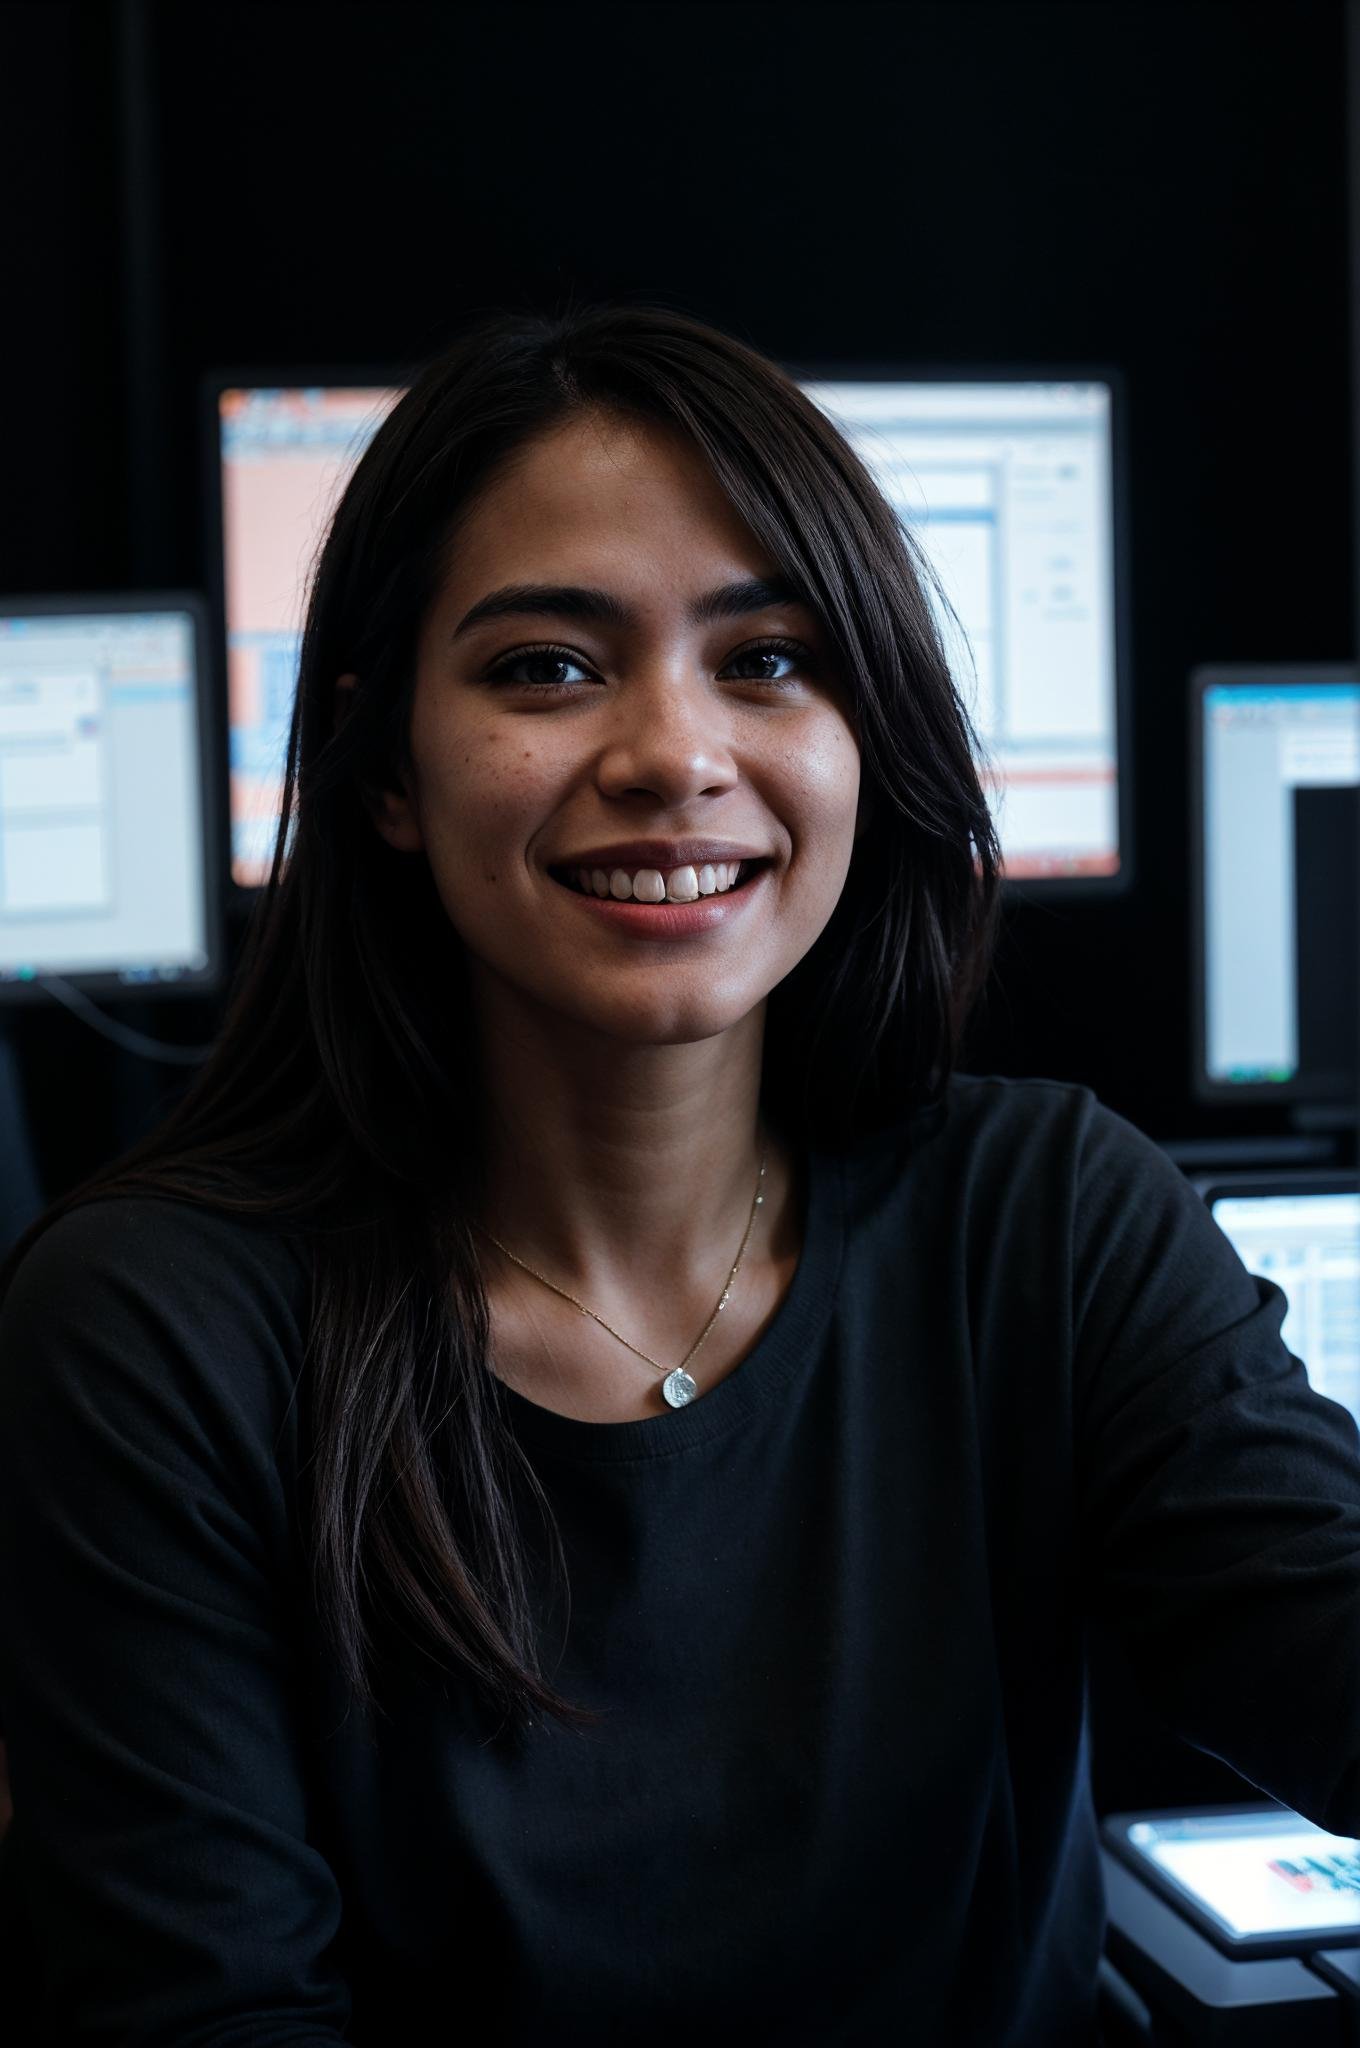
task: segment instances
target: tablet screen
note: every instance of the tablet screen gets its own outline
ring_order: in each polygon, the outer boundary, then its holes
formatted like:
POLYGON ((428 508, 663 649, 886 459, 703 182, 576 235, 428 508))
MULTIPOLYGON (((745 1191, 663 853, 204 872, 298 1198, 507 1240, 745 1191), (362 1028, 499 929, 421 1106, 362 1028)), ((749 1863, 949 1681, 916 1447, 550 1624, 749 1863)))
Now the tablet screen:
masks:
POLYGON ((1280 1812, 1167 1817, 1131 1823, 1125 1835, 1130 1846, 1234 1938, 1302 1936, 1360 1931, 1360 1840, 1331 1835, 1288 1810, 1280 1812))

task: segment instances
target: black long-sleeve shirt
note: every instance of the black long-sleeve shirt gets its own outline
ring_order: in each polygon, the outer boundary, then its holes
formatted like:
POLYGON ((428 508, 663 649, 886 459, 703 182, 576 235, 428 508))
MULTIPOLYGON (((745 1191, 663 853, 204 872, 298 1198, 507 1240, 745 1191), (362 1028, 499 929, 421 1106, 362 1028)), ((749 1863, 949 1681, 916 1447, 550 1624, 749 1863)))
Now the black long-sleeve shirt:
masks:
POLYGON ((1360 1432, 1282 1344, 1283 1294, 1247 1272, 1197 1196, 1155 1145, 1078 1084, 960 1075, 938 1106, 852 1149, 807 1158, 805 1240, 790 1292, 748 1358, 689 1408, 623 1424, 581 1423, 509 1394, 512 1422, 549 1494, 566 1547, 572 1615, 553 1681, 605 1715, 593 1730, 498 1734, 461 1679, 414 1660, 373 1741, 346 1705, 302 1587, 296 1382, 310 1292, 302 1242, 162 1199, 103 1199, 59 1220, 23 1260, 0 1321, 0 1726, 8 1740, 16 1815, 0 1873, 62 2042, 237 2048, 237 2044, 682 2044, 726 2038, 808 2045, 1057 2048, 1090 2041, 1104 1914, 1084 1739, 1083 1616, 1104 1616, 1173 1727, 1324 1827, 1360 1836, 1360 1432))

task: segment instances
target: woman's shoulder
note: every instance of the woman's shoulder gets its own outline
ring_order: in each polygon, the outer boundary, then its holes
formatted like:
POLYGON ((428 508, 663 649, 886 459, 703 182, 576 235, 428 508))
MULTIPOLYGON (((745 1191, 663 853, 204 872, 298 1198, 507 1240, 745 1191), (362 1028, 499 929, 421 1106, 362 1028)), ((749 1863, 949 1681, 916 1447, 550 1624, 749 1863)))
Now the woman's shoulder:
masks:
POLYGON ((1132 1192, 1146 1188, 1171 1189, 1185 1179, 1164 1148, 1137 1124, 1102 1100, 1086 1083, 1047 1077, 956 1074, 951 1079, 938 1126, 957 1159, 960 1155, 981 1174, 994 1168, 1010 1186, 1018 1186, 1027 1178, 1075 1191, 1093 1183, 1132 1192))
POLYGON ((126 1283, 155 1282, 172 1291, 196 1287, 211 1279, 271 1282, 292 1291, 308 1266, 302 1238, 263 1215, 238 1213, 198 1200, 152 1193, 117 1193, 95 1196, 60 1211, 42 1229, 19 1260, 10 1287, 60 1287, 73 1280, 83 1286, 96 1276, 120 1276, 126 1283))
POLYGON ((944 1098, 951 1116, 976 1125, 1003 1126, 1016 1121, 1045 1124, 1081 1121, 1094 1108, 1099 1109, 1099 1100, 1087 1084, 1045 1076, 1011 1076, 992 1073, 955 1072, 950 1078, 944 1098))
POLYGON ((954 1072, 936 1098, 913 1106, 859 1141, 849 1158, 870 1172, 880 1162, 905 1161, 908 1157, 981 1163, 991 1154, 1012 1154, 1016 1145, 1047 1148, 1080 1146, 1092 1122, 1114 1116, 1085 1084, 1039 1076, 1015 1076, 954 1072))
POLYGON ((30 1380, 39 1360, 47 1373, 104 1388, 109 1380, 129 1387, 136 1379, 231 1386, 258 1395, 266 1383, 286 1391, 300 1362, 310 1302, 310 1270, 303 1241, 259 1218, 239 1216, 194 1200, 148 1193, 98 1195, 53 1215, 14 1264, 0 1307, 0 1378, 17 1371, 30 1380))
POLYGON ((1163 1149, 1135 1124, 1107 1105, 1084 1083, 1044 1077, 957 1072, 934 1101, 917 1106, 859 1140, 842 1154, 841 1166, 855 1214, 869 1217, 904 1204, 971 1218, 986 1235, 1005 1225, 1023 1238, 1078 1224, 1090 1206, 1086 1193, 1095 1188, 1106 1200, 1179 1200, 1183 1177, 1163 1149))

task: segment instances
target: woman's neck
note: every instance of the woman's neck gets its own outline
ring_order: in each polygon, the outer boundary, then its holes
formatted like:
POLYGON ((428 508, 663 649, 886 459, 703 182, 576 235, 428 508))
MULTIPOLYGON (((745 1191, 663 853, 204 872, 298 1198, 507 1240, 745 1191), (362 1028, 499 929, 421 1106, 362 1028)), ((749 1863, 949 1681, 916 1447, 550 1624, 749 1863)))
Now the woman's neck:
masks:
MULTIPOLYGON (((539 1021, 520 1012, 483 1031, 482 1225, 510 1251, 607 1316, 610 1305, 636 1308, 640 1287, 659 1286, 674 1299, 711 1289, 734 1260, 752 1210, 761 1158, 767 1157, 766 1187, 786 1172, 786 1148, 761 1117, 759 1098, 764 1009, 715 1039, 672 1045, 631 1045, 574 1030, 559 1018, 539 1021)), ((752 1228, 749 1255, 760 1256, 762 1205, 752 1228)))

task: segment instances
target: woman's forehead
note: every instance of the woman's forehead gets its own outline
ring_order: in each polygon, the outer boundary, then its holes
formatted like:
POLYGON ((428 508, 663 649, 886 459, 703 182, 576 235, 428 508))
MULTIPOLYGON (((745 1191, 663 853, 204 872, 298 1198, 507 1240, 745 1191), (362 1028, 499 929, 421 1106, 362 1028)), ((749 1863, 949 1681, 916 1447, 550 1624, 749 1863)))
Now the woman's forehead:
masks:
POLYGON ((590 416, 568 420, 522 444, 508 455, 471 505, 467 523, 500 543, 526 527, 552 537, 588 526, 632 531, 643 525, 720 534, 727 545, 739 542, 745 552, 756 544, 698 448, 672 429, 590 416))
POLYGON ((622 605, 636 608, 666 591, 676 603, 688 603, 727 583, 763 577, 775 582, 779 568, 739 516, 696 451, 668 436, 645 440, 642 429, 620 428, 620 437, 602 444, 594 427, 572 423, 523 447, 471 506, 446 554, 441 608, 462 616, 495 588, 511 584, 570 587, 613 593, 622 605))

